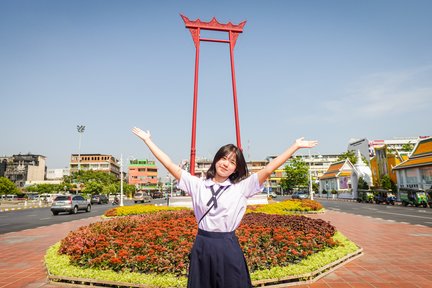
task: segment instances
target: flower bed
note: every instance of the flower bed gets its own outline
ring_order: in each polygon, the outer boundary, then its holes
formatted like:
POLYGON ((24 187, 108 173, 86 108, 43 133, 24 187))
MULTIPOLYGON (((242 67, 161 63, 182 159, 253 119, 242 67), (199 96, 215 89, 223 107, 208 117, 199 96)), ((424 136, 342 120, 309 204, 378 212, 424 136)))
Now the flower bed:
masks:
POLYGON ((268 214, 277 214, 281 215, 288 214, 294 214, 298 212, 315 213, 323 210, 322 205, 318 202, 313 200, 305 199, 301 200, 295 199, 293 200, 288 200, 270 204, 248 206, 247 213, 260 212, 268 214))
MULTIPOLYGON (((96 268, 124 272, 155 273, 162 274, 166 273, 181 276, 186 276, 188 261, 188 255, 196 234, 196 222, 192 212, 188 209, 178 211, 166 211, 138 216, 124 217, 92 224, 70 233, 61 243, 59 253, 69 256, 71 263, 84 268, 96 268)), ((330 247, 335 247, 338 243, 331 239, 335 232, 335 228, 325 221, 312 219, 302 216, 276 215, 267 215, 260 213, 252 213, 245 216, 241 225, 237 230, 237 234, 251 272, 266 269, 277 266, 282 267, 296 263, 309 256, 330 247)))
POLYGON ((184 210, 189 208, 179 207, 172 207, 160 206, 156 206, 152 204, 140 204, 142 205, 124 206, 114 207, 114 208, 107 210, 104 214, 104 216, 109 217, 123 216, 132 215, 139 215, 158 212, 161 211, 171 211, 184 210))

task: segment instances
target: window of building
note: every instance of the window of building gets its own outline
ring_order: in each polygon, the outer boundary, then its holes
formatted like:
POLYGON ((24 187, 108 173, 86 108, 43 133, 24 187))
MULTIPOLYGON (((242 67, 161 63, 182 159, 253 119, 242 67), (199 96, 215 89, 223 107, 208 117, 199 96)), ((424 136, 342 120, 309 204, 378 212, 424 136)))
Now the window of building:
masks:
POLYGON ((415 169, 407 169, 406 172, 406 180, 407 184, 413 184, 418 183, 417 172, 417 170, 415 169))
POLYGON ((422 183, 431 184, 432 184, 432 167, 423 167, 425 168, 420 168, 420 174, 422 183))

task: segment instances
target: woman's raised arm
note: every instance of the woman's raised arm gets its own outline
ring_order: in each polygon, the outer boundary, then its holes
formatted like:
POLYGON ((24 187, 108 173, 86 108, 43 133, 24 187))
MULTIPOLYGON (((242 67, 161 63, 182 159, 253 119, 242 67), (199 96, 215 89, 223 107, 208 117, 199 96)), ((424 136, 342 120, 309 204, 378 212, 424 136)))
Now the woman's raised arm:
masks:
POLYGON ((318 143, 318 141, 306 141, 303 137, 296 140, 295 143, 284 152, 274 159, 261 170, 257 172, 260 185, 261 184, 265 183, 264 182, 273 172, 275 170, 285 163, 298 149, 305 148, 311 148, 315 147, 318 143))
POLYGON ((140 129, 141 128, 133 127, 132 132, 137 136, 144 141, 144 142, 148 147, 152 153, 162 164, 168 171, 171 174, 178 180, 180 179, 181 175, 181 169, 179 166, 172 162, 168 155, 163 152, 160 148, 156 146, 151 139, 151 135, 149 131, 147 130, 146 132, 140 129))

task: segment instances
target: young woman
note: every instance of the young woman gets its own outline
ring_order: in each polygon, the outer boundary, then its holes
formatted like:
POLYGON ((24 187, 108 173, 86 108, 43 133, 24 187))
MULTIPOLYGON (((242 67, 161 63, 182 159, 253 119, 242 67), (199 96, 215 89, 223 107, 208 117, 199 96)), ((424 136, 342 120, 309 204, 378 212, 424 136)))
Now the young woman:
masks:
POLYGON ((241 221, 246 210, 247 199, 262 191, 264 181, 270 176, 272 172, 282 165, 300 148, 311 148, 317 145, 317 141, 306 141, 301 138, 296 140, 295 143, 261 170, 249 176, 246 163, 241 150, 232 144, 225 145, 218 150, 204 180, 191 175, 172 162, 170 158, 152 142, 150 133, 135 127, 132 132, 143 140, 153 154, 178 181, 178 187, 191 196, 194 213, 198 224, 198 232, 191 251, 188 281, 188 287, 195 288, 239 288, 252 287, 249 273, 243 253, 239 245, 235 232, 241 221))

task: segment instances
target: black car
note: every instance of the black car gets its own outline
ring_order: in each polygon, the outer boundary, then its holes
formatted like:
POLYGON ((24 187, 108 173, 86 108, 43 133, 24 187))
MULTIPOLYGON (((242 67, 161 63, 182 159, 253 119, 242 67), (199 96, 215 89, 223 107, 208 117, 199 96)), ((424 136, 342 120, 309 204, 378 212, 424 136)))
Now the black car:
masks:
POLYGON ((90 201, 92 205, 95 204, 108 204, 109 200, 107 196, 102 194, 98 195, 94 195, 91 197, 91 201, 90 201))
POLYGON ((162 192, 160 191, 154 191, 152 192, 151 193, 151 197, 154 199, 159 198, 163 198, 164 196, 162 192))

